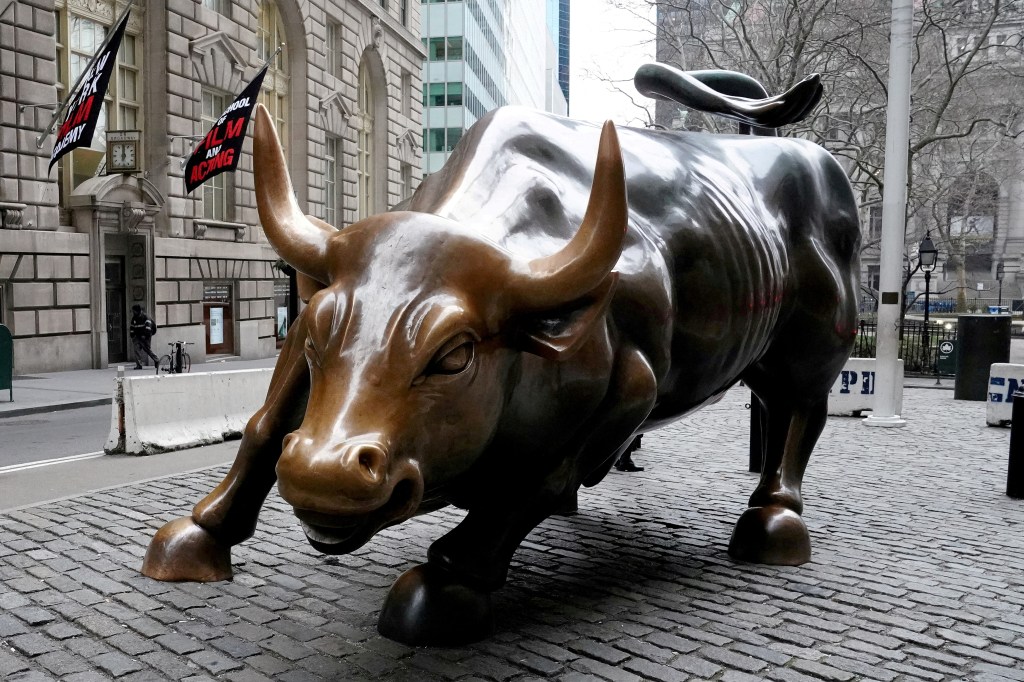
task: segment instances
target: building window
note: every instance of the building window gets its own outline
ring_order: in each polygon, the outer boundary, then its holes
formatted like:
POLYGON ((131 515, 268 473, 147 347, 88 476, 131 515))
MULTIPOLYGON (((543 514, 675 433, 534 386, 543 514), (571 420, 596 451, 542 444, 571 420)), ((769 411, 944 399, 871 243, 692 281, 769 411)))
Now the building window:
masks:
MULTIPOLYGON (((262 85, 259 101, 268 109, 283 147, 287 150, 288 138, 287 121, 288 101, 288 86, 287 65, 283 49, 271 64, 262 85)), ((285 35, 283 25, 275 3, 270 0, 259 0, 259 17, 257 33, 257 55, 260 61, 266 61, 284 39, 285 35)))
MULTIPOLYGON (((75 149, 61 158, 58 164, 60 206, 66 208, 66 198, 72 190, 86 180, 102 172, 106 145, 106 130, 111 129, 140 129, 142 121, 142 99, 141 90, 143 42, 142 37, 125 31, 117 60, 117 69, 108 86, 91 145, 75 149)), ((105 40, 109 27, 97 20, 69 10, 64 1, 58 1, 55 10, 56 28, 57 98, 62 100, 69 95, 68 91, 88 65, 92 57, 105 40)), ((109 7, 110 17, 116 17, 114 2, 107 0, 96 3, 102 7, 109 7)), ((71 219, 66 214, 61 221, 71 219)))
POLYGON ((445 38, 434 38, 424 39, 424 44, 428 53, 428 61, 444 61, 445 57, 445 38))
POLYGON ((424 85, 425 96, 424 105, 433 107, 444 106, 445 96, 445 83, 431 83, 424 85))
POLYGON ((446 60, 455 61, 463 59, 463 40, 461 36, 452 36, 447 38, 446 51, 446 60))
MULTIPOLYGON (((205 181, 202 186, 202 196, 203 218, 212 220, 227 221, 232 217, 229 207, 229 192, 228 173, 221 173, 205 181)), ((202 92, 201 129, 204 131, 210 130, 229 104, 229 96, 205 89, 202 92)))
POLYGON ((338 160, 341 150, 341 139, 335 136, 329 135, 326 137, 325 150, 324 189, 325 194, 324 207, 324 220, 332 226, 341 227, 338 221, 339 214, 338 209, 339 204, 338 199, 338 160))
POLYGON ((228 0, 202 0, 202 5, 207 8, 212 10, 224 16, 229 16, 228 0))
POLYGON ((412 74, 403 70, 401 81, 401 111, 403 116, 410 118, 412 117, 412 109, 413 83, 412 74))
POLYGON ((388 0, 379 0, 379 3, 381 7, 385 10, 389 9, 388 8, 388 0))
POLYGON ((412 165, 408 163, 402 163, 400 171, 401 186, 400 189, 400 199, 403 200, 409 198, 412 194, 412 165))
POLYGON ((359 71, 358 84, 359 107, 361 113, 357 135, 357 187, 358 217, 362 219, 372 214, 373 210, 373 124, 374 96, 367 58, 362 60, 359 71))
POLYGON ((342 73, 341 67, 342 59, 342 27, 340 23, 328 20, 327 27, 326 56, 327 65, 326 66, 327 73, 339 79, 342 73))
MULTIPOLYGON (((280 15, 275 3, 270 0, 258 0, 257 50, 257 57, 260 62, 266 61, 270 56, 285 39, 285 33, 280 15)), ((283 49, 277 56, 271 68, 284 72, 286 68, 285 61, 285 53, 283 49)))
POLYGON ((403 26, 407 26, 408 22, 408 0, 400 0, 399 9, 399 16, 400 22, 403 26))
POLYGON ((447 130, 446 151, 449 152, 453 151, 461 138, 463 132, 462 128, 448 128, 447 130))
POLYGON ((462 88, 463 86, 461 82, 451 82, 447 84, 447 95, 445 103, 449 106, 461 106, 463 102, 462 93, 462 88))
POLYGON ((427 38, 423 39, 425 47, 428 53, 428 61, 443 61, 448 60, 457 61, 463 59, 463 38, 460 36, 450 36, 446 37, 441 37, 427 38))
POLYGON ((424 150, 428 152, 451 152, 460 140, 463 132, 462 128, 432 128, 424 131, 424 150))
POLYGON ((881 237, 882 225, 882 207, 877 205, 869 207, 869 239, 878 239, 881 237))
POLYGON ((118 76, 118 113, 117 122, 120 129, 139 129, 141 122, 139 115, 141 108, 140 75, 139 71, 141 56, 138 48, 139 40, 136 36, 126 34, 123 37, 118 56, 119 61, 118 76))

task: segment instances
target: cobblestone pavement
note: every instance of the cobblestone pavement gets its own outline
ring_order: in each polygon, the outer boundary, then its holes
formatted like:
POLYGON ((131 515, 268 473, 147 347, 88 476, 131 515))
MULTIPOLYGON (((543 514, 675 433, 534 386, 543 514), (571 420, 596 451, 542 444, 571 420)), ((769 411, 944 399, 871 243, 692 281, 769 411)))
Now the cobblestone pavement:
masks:
POLYGON ((143 578, 137 571, 149 537, 163 521, 183 514, 224 475, 222 468, 113 489, 0 515, 0 679, 349 680, 709 679, 726 680, 1024 680, 1024 502, 1004 497, 1008 430, 985 427, 984 403, 954 402, 949 392, 909 389, 904 400, 909 423, 904 429, 867 428, 855 419, 831 418, 805 478, 806 518, 814 544, 813 561, 797 569, 736 564, 725 553, 731 529, 756 481, 746 470, 747 417, 742 390, 677 425, 646 437, 637 458, 647 472, 611 475, 597 488, 581 491, 579 515, 547 520, 518 552, 509 583, 496 599, 500 631, 488 642, 456 649, 414 649, 382 639, 375 631, 376 614, 393 579, 424 558, 428 544, 459 520, 459 512, 444 510, 385 531, 356 554, 326 558, 309 548, 286 505, 273 493, 255 538, 235 550, 235 581, 215 584, 166 584, 143 578))

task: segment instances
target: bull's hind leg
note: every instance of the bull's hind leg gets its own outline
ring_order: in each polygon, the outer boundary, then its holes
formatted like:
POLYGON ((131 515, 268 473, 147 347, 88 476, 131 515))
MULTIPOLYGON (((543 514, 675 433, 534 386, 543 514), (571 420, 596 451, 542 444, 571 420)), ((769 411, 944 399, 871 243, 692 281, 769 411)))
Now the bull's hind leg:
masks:
POLYGON ((301 315, 289 334, 275 369, 264 406, 247 422, 235 461, 228 474, 216 488, 194 507, 191 516, 181 517, 164 525, 151 540, 141 570, 144 575, 163 581, 216 581, 231 579, 230 548, 251 537, 255 530, 258 514, 276 479, 275 469, 284 436, 296 427, 304 410, 305 396, 308 391, 308 368, 301 348, 306 335, 304 320, 301 315))
POLYGON ((410 569, 397 580, 387 598, 378 623, 378 631, 389 638, 411 645, 460 645, 487 637, 493 628, 490 594, 505 583, 512 556, 529 533, 575 494, 582 482, 592 486, 604 476, 653 407, 657 384, 648 361, 635 349, 621 350, 608 391, 600 407, 573 440, 551 456, 559 458, 557 467, 542 474, 522 464, 522 458, 508 457, 515 468, 501 477, 501 485, 493 486, 472 505, 464 521, 430 547, 428 563, 410 569))
POLYGON ((827 398, 798 403, 782 395, 761 393, 766 419, 763 466, 759 484, 750 498, 749 507, 741 516, 736 525, 729 546, 729 554, 738 560, 777 565, 799 565, 809 560, 811 555, 809 534, 800 515, 803 509, 801 483, 812 450, 825 425, 827 414, 827 398))

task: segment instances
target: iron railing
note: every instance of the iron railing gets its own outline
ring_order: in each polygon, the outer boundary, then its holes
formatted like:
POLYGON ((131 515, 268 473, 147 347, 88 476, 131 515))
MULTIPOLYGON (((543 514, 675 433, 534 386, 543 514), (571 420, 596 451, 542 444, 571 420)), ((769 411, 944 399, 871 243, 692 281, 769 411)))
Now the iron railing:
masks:
MULTIPOLYGON (((957 330, 955 323, 948 328, 944 322, 929 322, 926 329, 924 322, 919 320, 904 320, 899 338, 898 357, 904 360, 904 373, 936 374, 937 370, 937 347, 941 341, 955 339, 957 330)), ((876 356, 877 322, 861 321, 852 357, 871 358, 876 356)))

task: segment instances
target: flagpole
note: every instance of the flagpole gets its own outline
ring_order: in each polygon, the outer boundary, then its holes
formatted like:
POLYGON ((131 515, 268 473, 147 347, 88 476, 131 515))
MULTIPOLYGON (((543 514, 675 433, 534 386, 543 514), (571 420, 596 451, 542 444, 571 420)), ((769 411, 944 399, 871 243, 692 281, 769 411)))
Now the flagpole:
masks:
MULTIPOLYGON (((257 74, 266 69, 273 60, 282 50, 286 43, 280 43, 274 53, 271 54, 265 61, 261 67, 257 70, 257 74)), ((187 159, 195 153, 195 149, 202 143, 200 141, 193 147, 189 153, 182 158, 181 166, 183 169, 187 162, 187 159)), ((185 138, 192 137, 200 140, 204 139, 206 135, 200 135, 198 136, 180 136, 185 138)))
MULTIPOLYGON (((90 61, 81 72, 63 100, 54 111, 50 122, 41 134, 36 137, 37 148, 41 148, 45 140, 53 131, 62 112, 66 109, 69 102, 76 92, 85 76, 90 70, 97 56, 104 52, 116 31, 111 30, 99 48, 94 53, 90 61)), ((129 12, 136 0, 128 0, 127 5, 110 28, 115 29, 129 12)))

